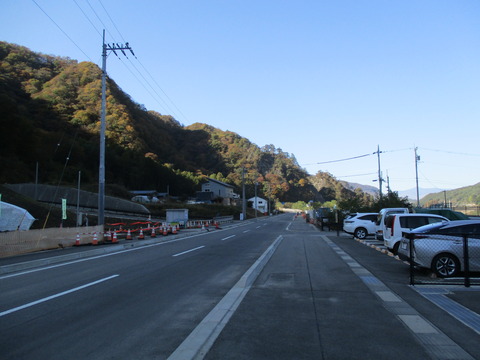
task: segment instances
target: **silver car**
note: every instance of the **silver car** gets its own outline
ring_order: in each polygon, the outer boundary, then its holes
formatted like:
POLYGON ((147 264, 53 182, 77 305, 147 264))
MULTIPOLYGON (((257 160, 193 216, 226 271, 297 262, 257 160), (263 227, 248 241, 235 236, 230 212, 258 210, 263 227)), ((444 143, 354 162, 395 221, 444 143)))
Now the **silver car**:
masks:
POLYGON ((470 271, 480 271, 480 220, 457 220, 426 225, 404 233, 398 250, 398 256, 404 260, 410 260, 410 241, 412 241, 412 260, 414 264, 420 267, 429 268, 439 277, 452 277, 464 270, 464 238, 468 239, 469 265, 470 271))

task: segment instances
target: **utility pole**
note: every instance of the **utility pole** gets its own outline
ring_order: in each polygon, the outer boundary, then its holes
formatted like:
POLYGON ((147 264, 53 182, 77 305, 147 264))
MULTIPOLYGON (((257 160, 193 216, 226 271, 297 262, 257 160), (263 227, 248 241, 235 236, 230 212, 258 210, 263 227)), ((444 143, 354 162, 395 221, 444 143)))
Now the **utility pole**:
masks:
POLYGON ((378 172, 379 190, 379 196, 381 200, 382 198, 382 181, 383 181, 382 177, 380 161, 380 154, 381 152, 379 148, 379 145, 377 145, 377 149, 378 165, 378 172))
POLYGON ((245 168, 242 168, 242 211, 243 219, 241 220, 246 220, 246 200, 245 181, 245 168))
POLYGON ((416 189, 417 203, 417 207, 420 207, 419 194, 418 175, 418 163, 420 159, 420 157, 417 153, 418 146, 414 148, 415 158, 415 163, 416 181, 416 189))
POLYGON ((113 51, 118 58, 117 50, 121 51, 126 58, 125 50, 129 50, 134 57, 135 55, 128 43, 124 44, 105 44, 105 30, 103 30, 102 59, 102 93, 101 116, 100 139, 100 150, 99 173, 98 209, 98 225, 104 225, 105 192, 105 143, 106 121, 106 69, 107 51, 113 51))

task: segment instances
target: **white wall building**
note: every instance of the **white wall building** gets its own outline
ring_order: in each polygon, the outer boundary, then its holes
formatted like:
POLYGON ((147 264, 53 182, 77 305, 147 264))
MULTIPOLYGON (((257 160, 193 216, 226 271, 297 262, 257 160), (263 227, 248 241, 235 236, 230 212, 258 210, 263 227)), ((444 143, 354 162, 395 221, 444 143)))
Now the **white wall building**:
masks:
POLYGON ((202 184, 202 192, 209 192, 213 193, 213 198, 223 198, 223 204, 230 205, 236 194, 234 194, 234 186, 208 177, 208 182, 202 184))
POLYGON ((251 202, 252 202, 252 208, 255 209, 260 212, 264 213, 268 213, 268 201, 264 199, 257 196, 258 197, 253 197, 247 200, 251 202))

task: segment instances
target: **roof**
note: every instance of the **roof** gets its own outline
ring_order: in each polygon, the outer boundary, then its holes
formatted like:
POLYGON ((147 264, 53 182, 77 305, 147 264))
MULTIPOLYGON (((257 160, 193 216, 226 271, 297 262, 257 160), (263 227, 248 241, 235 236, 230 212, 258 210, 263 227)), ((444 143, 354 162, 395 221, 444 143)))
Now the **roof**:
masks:
POLYGON ((211 182, 216 183, 225 187, 234 188, 234 186, 223 182, 215 179, 209 178, 208 177, 208 182, 211 182))

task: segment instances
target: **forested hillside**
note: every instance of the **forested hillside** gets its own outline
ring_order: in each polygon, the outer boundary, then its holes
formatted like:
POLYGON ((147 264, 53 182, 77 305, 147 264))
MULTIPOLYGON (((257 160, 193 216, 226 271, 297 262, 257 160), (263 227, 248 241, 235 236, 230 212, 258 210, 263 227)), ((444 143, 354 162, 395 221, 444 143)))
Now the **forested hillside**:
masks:
MULTIPOLYGON (((353 196, 355 191, 346 189, 329 174, 321 173, 311 177, 299 166, 294 156, 271 145, 260 147, 235 133, 221 130, 205 124, 182 125, 173 117, 144 109, 120 89, 112 79, 107 79, 106 184, 113 184, 129 189, 153 189, 164 192, 169 186, 170 194, 187 197, 200 189, 199 184, 207 176, 235 185, 239 192, 244 170, 248 193, 252 194, 255 182, 259 184, 260 194, 284 201, 325 201, 353 196)), ((98 176, 98 162, 101 95, 101 68, 90 62, 78 62, 72 59, 35 53, 24 47, 0 41, 0 98, 1 122, 0 183, 34 182, 38 166, 38 182, 46 184, 62 184, 74 186, 81 170, 82 186, 95 190, 98 176)))
POLYGON ((476 205, 480 204, 480 182, 474 185, 448 191, 429 194, 422 198, 422 202, 425 206, 429 206, 437 204, 444 204, 445 200, 453 206, 466 205, 476 205))

